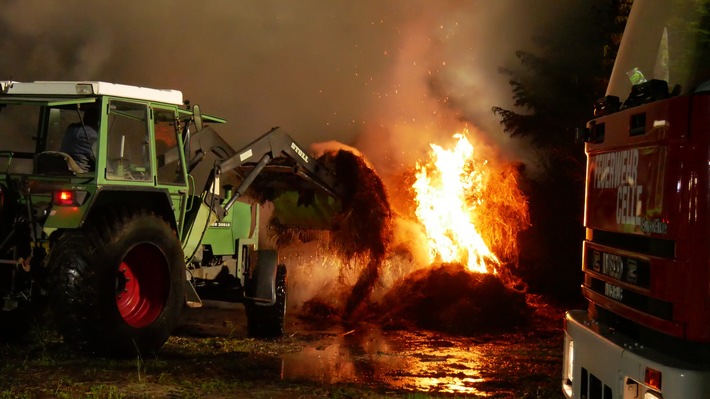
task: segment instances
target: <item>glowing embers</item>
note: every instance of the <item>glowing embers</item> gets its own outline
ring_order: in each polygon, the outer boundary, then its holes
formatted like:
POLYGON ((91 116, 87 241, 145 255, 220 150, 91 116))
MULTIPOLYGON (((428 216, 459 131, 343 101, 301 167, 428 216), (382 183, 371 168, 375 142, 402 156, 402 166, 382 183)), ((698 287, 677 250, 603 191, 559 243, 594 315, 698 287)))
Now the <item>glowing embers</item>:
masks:
POLYGON ((479 232, 479 228, 474 222, 475 216, 485 197, 485 190, 490 177, 486 161, 477 161, 474 157, 474 148, 468 140, 465 132, 453 135, 457 142, 453 149, 447 150, 435 144, 431 144, 430 160, 425 163, 417 163, 416 181, 413 186, 415 191, 417 204, 416 215, 426 230, 431 261, 439 260, 445 262, 460 262, 466 265, 470 270, 483 273, 496 272, 495 266, 500 264, 498 257, 491 251, 479 232))

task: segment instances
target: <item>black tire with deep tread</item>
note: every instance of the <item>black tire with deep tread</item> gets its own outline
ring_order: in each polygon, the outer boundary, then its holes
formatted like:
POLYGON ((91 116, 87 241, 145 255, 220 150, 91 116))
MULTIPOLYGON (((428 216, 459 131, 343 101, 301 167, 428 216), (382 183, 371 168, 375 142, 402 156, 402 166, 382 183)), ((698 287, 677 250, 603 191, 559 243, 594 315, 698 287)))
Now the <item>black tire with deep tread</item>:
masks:
POLYGON ((287 292, 286 288, 287 282, 287 271, 285 265, 280 264, 277 266, 275 291, 276 299, 274 305, 263 305, 247 299, 244 303, 246 312, 248 336, 255 338, 277 338, 283 336, 287 298, 287 292))
POLYGON ((184 290, 185 270, 181 245, 174 231, 165 220, 147 211, 122 209, 105 212, 103 217, 92 221, 79 230, 66 232, 59 239, 51 251, 48 263, 49 270, 51 307, 58 329, 68 344, 80 350, 103 355, 126 357, 142 356, 158 350, 165 342, 179 321, 184 302, 184 290), (155 246, 164 257, 170 282, 164 307, 155 320, 139 328, 129 325, 120 314, 116 301, 116 274, 123 258, 133 247, 145 244, 155 246))

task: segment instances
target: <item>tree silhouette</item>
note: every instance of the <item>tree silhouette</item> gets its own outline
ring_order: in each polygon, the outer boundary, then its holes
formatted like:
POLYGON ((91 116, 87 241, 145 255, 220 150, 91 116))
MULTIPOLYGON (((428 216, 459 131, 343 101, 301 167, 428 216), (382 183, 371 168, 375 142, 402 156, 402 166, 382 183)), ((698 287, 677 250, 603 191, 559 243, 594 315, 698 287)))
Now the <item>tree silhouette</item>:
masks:
POLYGON ((575 143, 575 128, 584 126, 593 116, 593 103, 604 95, 623 30, 633 0, 586 0, 574 13, 548 29, 534 40, 540 49, 540 54, 520 50, 516 54, 520 66, 501 68, 501 72, 509 76, 515 109, 493 108, 493 112, 500 117, 505 132, 512 137, 527 138, 530 143, 530 150, 539 154, 539 164, 533 168, 541 173, 528 174, 524 190, 529 197, 532 227, 520 235, 521 255, 518 273, 528 282, 531 290, 554 295, 562 299, 577 299, 581 280, 581 243, 583 239, 582 216, 584 201, 585 156, 582 145, 575 143))

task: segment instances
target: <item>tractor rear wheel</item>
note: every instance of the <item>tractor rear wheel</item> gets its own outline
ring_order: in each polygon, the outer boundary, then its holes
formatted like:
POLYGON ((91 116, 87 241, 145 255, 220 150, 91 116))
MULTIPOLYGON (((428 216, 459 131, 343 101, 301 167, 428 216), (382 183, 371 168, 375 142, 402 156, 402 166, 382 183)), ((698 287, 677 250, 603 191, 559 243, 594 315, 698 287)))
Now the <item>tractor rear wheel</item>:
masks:
POLYGON ((145 211, 112 213, 103 220, 95 221, 85 229, 64 233, 50 253, 49 265, 51 275, 56 281, 52 284, 51 301, 58 327, 66 342, 81 350, 108 355, 129 356, 142 355, 156 351, 163 345, 179 321, 184 302, 185 269, 181 246, 173 229, 160 217, 145 211))
POLYGON ((277 338, 283 336, 287 299, 286 289, 287 279, 286 265, 280 264, 277 266, 275 286, 275 302, 271 305, 263 305, 257 302, 250 300, 245 300, 244 305, 246 311, 248 336, 255 338, 277 338))

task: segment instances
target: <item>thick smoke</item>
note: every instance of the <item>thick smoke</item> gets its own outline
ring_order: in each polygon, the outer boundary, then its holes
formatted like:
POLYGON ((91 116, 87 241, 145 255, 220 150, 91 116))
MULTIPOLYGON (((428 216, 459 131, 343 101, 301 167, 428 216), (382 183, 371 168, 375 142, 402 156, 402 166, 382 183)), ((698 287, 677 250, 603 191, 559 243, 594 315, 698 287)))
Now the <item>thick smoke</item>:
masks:
POLYGON ((192 102, 201 104, 204 112, 226 117, 229 124, 219 130, 234 146, 241 146, 275 125, 282 126, 304 144, 332 139, 358 147, 381 169, 390 163, 409 162, 407 153, 422 152, 420 143, 445 133, 462 120, 472 121, 500 143, 506 141, 490 109, 494 105, 509 105, 510 91, 505 77, 498 73, 498 67, 514 62, 514 50, 528 46, 536 25, 547 22, 551 2, 428 0, 363 1, 212 1, 205 3, 183 0, 100 2, 89 0, 69 0, 61 2, 2 0, 0 18, 0 79, 29 80, 101 80, 159 88, 181 89, 192 102))

